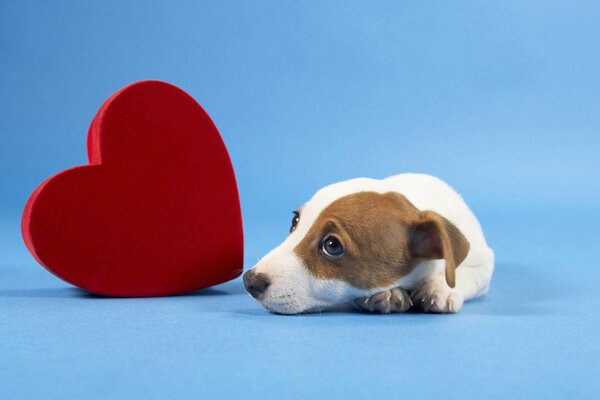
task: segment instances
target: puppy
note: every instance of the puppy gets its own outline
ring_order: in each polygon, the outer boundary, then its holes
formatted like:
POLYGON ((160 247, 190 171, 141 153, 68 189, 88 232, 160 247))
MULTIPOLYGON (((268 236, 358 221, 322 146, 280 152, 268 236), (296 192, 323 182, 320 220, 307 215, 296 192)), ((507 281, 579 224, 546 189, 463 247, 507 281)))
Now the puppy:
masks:
POLYGON ((457 192, 438 178, 423 174, 402 174, 381 180, 361 178, 340 182, 321 189, 305 204, 294 213, 289 236, 245 274, 243 280, 248 292, 271 312, 285 314, 322 311, 350 304, 368 312, 387 313, 403 312, 413 307, 429 312, 452 313, 459 311, 465 301, 487 293, 494 266, 494 254, 487 244, 478 220, 457 192))

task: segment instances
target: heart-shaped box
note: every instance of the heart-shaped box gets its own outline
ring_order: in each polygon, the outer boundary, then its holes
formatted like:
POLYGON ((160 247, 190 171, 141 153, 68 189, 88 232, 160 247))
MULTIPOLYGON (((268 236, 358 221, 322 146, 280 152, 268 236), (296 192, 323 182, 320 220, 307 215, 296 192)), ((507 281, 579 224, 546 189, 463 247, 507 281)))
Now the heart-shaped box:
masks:
POLYGON ((88 165, 70 168, 47 179, 35 190, 26 204, 22 219, 22 232, 25 243, 38 262, 65 281, 94 293, 112 296, 155 296, 180 294, 224 282, 240 275, 243 265, 243 236, 240 204, 233 167, 224 143, 209 116, 195 100, 181 89, 165 82, 150 80, 133 83, 125 87, 106 100, 94 118, 88 132, 88 165))

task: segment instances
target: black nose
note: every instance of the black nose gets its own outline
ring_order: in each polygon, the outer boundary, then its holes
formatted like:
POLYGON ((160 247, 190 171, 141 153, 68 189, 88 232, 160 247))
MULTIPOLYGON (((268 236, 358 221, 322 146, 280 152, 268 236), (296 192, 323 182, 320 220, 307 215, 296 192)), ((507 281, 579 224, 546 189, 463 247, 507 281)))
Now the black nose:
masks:
POLYGON ((262 273, 257 273, 253 270, 249 270, 244 274, 243 279, 246 288, 249 293, 255 298, 260 298, 264 293, 270 284, 270 280, 266 274, 262 273))

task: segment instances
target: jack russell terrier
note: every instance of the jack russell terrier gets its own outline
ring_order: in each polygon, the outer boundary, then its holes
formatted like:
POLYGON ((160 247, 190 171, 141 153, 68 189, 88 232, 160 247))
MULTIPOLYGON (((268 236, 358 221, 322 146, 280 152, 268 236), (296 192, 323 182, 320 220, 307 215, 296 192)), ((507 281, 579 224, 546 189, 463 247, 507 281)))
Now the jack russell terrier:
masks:
POLYGON ((426 312, 451 313, 459 311, 464 301, 483 295, 488 289, 494 266, 494 254, 487 244, 478 220, 457 192, 438 178, 423 174, 402 174, 381 180, 361 178, 340 182, 321 189, 305 204, 294 213, 289 236, 245 274, 243 280, 248 292, 271 312, 285 314, 323 311, 351 304, 364 311, 380 313, 393 313, 404 312, 413 306, 426 312))

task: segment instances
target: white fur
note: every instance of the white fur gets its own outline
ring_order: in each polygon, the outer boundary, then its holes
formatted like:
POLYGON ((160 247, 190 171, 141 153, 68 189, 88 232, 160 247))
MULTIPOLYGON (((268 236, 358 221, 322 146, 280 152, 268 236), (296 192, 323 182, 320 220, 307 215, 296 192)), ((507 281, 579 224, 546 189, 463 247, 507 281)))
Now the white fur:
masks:
POLYGON ((342 305, 360 297, 370 296, 376 293, 398 287, 408 290, 422 289, 420 294, 437 307, 438 312, 457 312, 463 301, 479 296, 487 291, 494 267, 494 254, 487 244, 479 223, 474 215, 458 193, 440 179, 424 174, 401 174, 380 180, 365 178, 352 179, 327 186, 318 191, 302 208, 300 220, 295 230, 277 247, 260 260, 255 266, 256 272, 268 274, 271 284, 260 302, 269 310, 285 314, 320 310, 342 305), (456 288, 450 289, 443 280, 445 264, 444 260, 425 261, 416 267, 412 273, 390 286, 368 290, 359 289, 343 281, 318 279, 311 275, 293 250, 307 233, 321 212, 334 201, 344 196, 363 191, 382 193, 393 191, 405 195, 419 210, 432 210, 445 217, 460 230, 470 243, 469 253, 456 272, 456 288))

